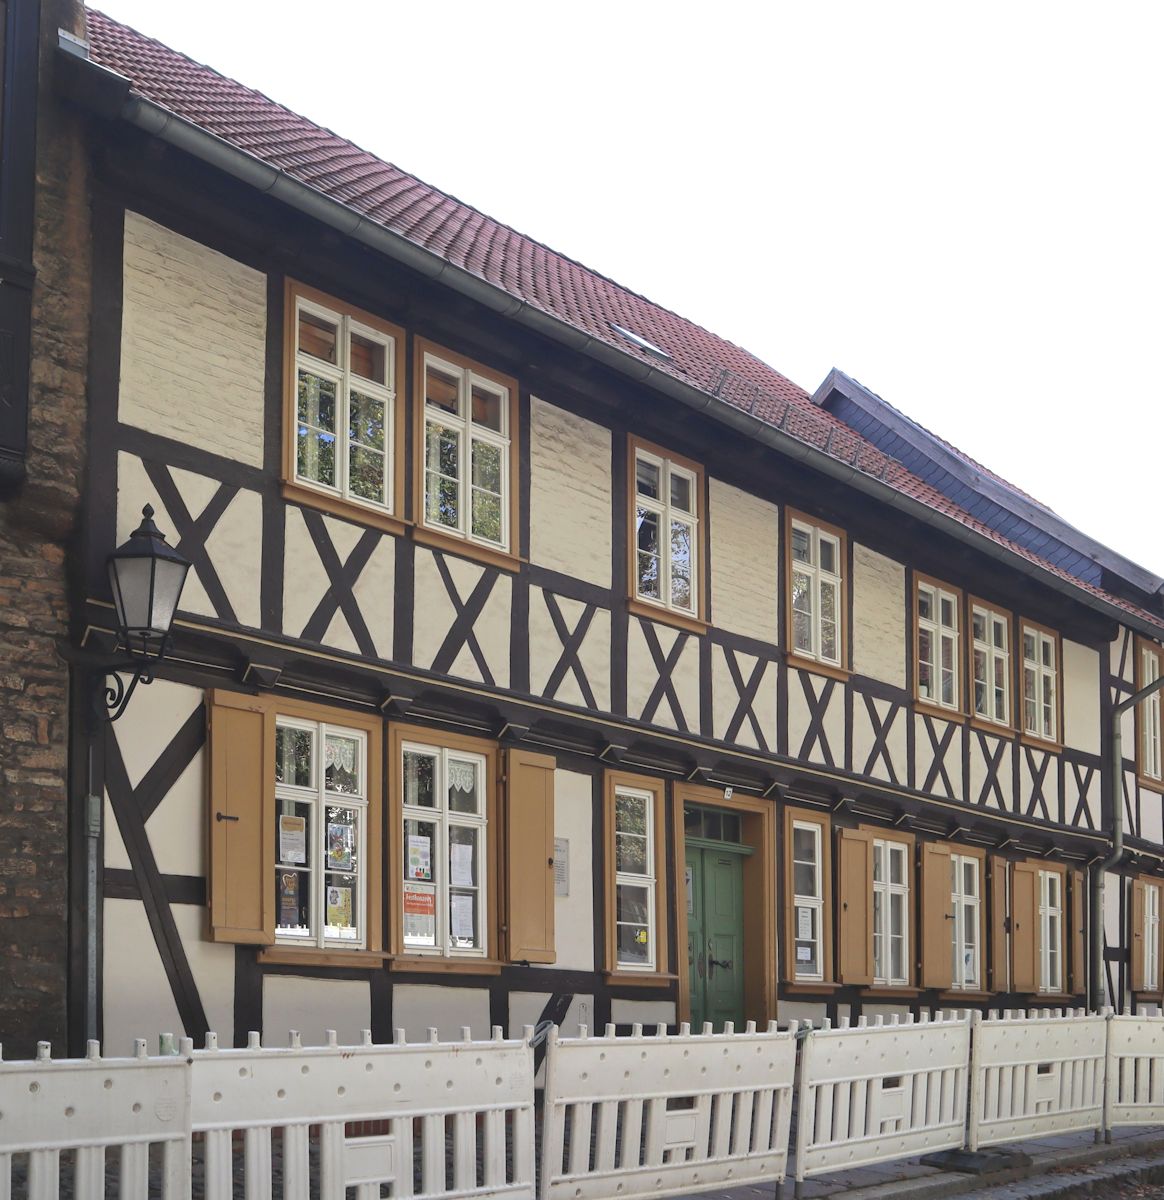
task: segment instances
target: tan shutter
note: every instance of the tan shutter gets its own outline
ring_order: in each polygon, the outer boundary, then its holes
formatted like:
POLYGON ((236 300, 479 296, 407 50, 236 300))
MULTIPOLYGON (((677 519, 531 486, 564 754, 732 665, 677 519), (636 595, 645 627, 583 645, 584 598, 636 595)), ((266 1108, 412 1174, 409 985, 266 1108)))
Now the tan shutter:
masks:
POLYGON ((1145 886, 1143 880, 1135 879, 1132 884, 1131 939, 1131 974, 1133 991, 1145 991, 1144 917, 1145 913, 1145 886))
POLYGON ((506 770, 507 785, 508 955, 510 961, 554 963, 555 954, 554 827, 554 758, 511 748, 507 753, 506 770))
POLYGON ((1028 863, 1014 864, 1012 874, 1012 989, 1019 993, 1033 993, 1039 990, 1039 934, 1038 923, 1039 867, 1028 863))
POLYGON ((937 843, 922 843, 921 874, 922 933, 921 942, 921 985, 926 988, 948 989, 952 984, 952 965, 954 916, 952 898, 951 867, 951 850, 948 845, 937 843))
POLYGON ((274 941, 274 837, 274 713, 265 699, 215 691, 210 694, 209 723, 210 783, 209 810, 210 879, 209 898, 211 938, 215 941, 266 944, 274 941))
POLYGON ((869 984, 873 982, 873 835, 863 830, 840 829, 838 833, 838 861, 837 865, 839 909, 838 928, 838 981, 847 984, 869 984))
POLYGON ((1069 986, 1071 993, 1077 995, 1085 992, 1087 987, 1084 928, 1084 876, 1082 871, 1072 870, 1069 875, 1071 893, 1070 904, 1070 967, 1069 986))
POLYGON ((991 989, 996 992, 1009 991, 1008 967, 1009 963, 1007 925, 1007 860, 993 855, 990 860, 991 900, 990 929, 991 943, 990 947, 991 989))

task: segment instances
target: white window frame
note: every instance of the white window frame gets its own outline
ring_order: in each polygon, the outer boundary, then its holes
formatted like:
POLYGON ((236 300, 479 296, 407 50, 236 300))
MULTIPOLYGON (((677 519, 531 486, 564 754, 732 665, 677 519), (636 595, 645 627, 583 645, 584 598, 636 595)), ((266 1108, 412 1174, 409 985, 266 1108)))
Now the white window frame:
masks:
POLYGON ((1039 925, 1040 993, 1060 994, 1063 990, 1064 965, 1063 910, 1063 876, 1057 871, 1039 871, 1039 925))
MULTIPOLYGON (((1158 781, 1164 779, 1164 765, 1162 761, 1161 692, 1157 690, 1140 702, 1140 773, 1143 777, 1158 781)), ((1144 688, 1159 678, 1161 670, 1161 652, 1156 648, 1142 644, 1141 649, 1139 688, 1144 688)))
POLYGON ((635 446, 633 458, 634 477, 632 482, 635 510, 633 555, 634 598, 641 602, 692 617, 698 617, 700 609, 699 558, 699 522, 700 494, 698 473, 670 459, 639 446, 635 446), (639 550, 637 536, 640 523, 640 510, 655 514, 658 518, 659 598, 644 593, 640 588, 639 550), (690 604, 685 606, 675 602, 672 593, 671 529, 673 520, 690 526, 690 604), (638 466, 641 461, 658 469, 659 498, 643 496, 638 489, 638 466), (671 505, 671 481, 673 475, 688 481, 692 504, 692 512, 671 505))
POLYGON ((952 931, 953 947, 953 973, 952 988, 960 990, 982 990, 982 950, 981 899, 982 877, 981 862, 976 856, 951 854, 952 876, 951 898, 954 918, 952 931), (968 972, 966 958, 967 944, 966 931, 968 927, 973 929, 973 970, 968 972), (971 894, 964 889, 966 865, 973 867, 974 890, 971 894))
POLYGON ((510 498, 513 482, 510 477, 512 432, 510 425, 511 394, 508 386, 467 366, 460 365, 429 351, 424 351, 421 377, 423 421, 419 469, 421 473, 420 490, 421 500, 419 518, 424 527, 474 544, 508 552, 511 540, 510 517, 510 498), (449 428, 458 434, 458 523, 456 527, 429 518, 428 463, 428 429, 433 425, 449 428), (473 447, 479 443, 498 449, 500 460, 500 492, 501 540, 497 541, 474 534, 472 527, 472 483, 473 447), (429 366, 458 380, 457 414, 429 405, 426 399, 429 366), (500 432, 472 421, 472 392, 475 385, 498 396, 500 403, 500 432))
POLYGON ((654 973, 658 968, 657 871, 655 848, 655 795, 650 791, 616 784, 611 819, 614 824, 613 834, 614 894, 611 901, 614 906, 614 961, 619 972, 635 972, 654 973), (644 888, 647 893, 647 924, 650 953, 646 962, 628 962, 619 958, 618 923, 618 888, 620 884, 644 888), (622 795, 642 801, 645 813, 646 873, 642 874, 618 870, 618 799, 622 795))
POLYGON ((1161 888, 1159 884, 1144 883, 1143 944, 1143 976, 1144 992, 1155 992, 1160 990, 1160 910, 1161 888))
POLYGON ((824 979, 824 940, 823 931, 824 909, 823 880, 823 829, 819 823, 794 819, 792 823, 792 845, 790 849, 790 859, 792 863, 793 923, 792 935, 794 959, 794 978, 799 981, 820 981, 824 979), (816 895, 795 892, 795 870, 797 863, 807 864, 808 860, 796 858, 795 837, 797 831, 805 831, 812 835, 814 847, 814 868, 816 883, 816 895), (795 950, 798 942, 814 942, 817 971, 802 970, 800 964, 795 961, 795 950), (801 938, 798 934, 799 911, 802 907, 815 911, 815 938, 801 938))
POLYGON ((888 839, 874 839, 873 848, 875 862, 873 888, 874 922, 874 984, 880 986, 909 986, 911 846, 907 843, 888 839), (890 974, 892 960, 891 943, 895 936, 901 936, 903 975, 896 977, 890 974), (900 930, 893 928, 891 896, 896 894, 904 896, 901 906, 902 926, 900 930), (902 865, 902 883, 892 883, 890 866, 893 856, 900 856, 902 865), (883 915, 884 928, 878 929, 878 911, 883 915), (881 964, 877 952, 879 940, 882 947, 881 964), (882 899, 881 905, 876 904, 879 894, 882 899))
POLYGON ((971 648, 971 699, 972 711, 977 718, 1005 727, 1011 726, 1010 709, 1011 672, 1010 667, 1010 617, 1003 612, 982 604, 972 603, 970 628, 971 648), (976 667, 979 654, 986 670, 983 681, 985 710, 979 706, 977 693, 978 677, 976 667), (1001 665, 1003 712, 1001 716, 997 715, 994 694, 1001 665), (982 617, 986 639, 978 638, 974 625, 977 617, 982 617), (1002 628, 1003 644, 1000 648, 993 642, 996 625, 1002 628))
POLYGON ((1023 730, 1027 735, 1051 742, 1058 741, 1058 703, 1059 671, 1058 640, 1054 635, 1036 626, 1024 623, 1021 628, 1023 683, 1021 699, 1023 730), (1028 679, 1032 682, 1035 708, 1035 726, 1030 725, 1026 708, 1028 679), (1052 666, 1048 668, 1043 662, 1043 650, 1050 647, 1052 666), (1034 659, 1027 656, 1027 637, 1034 639, 1034 659), (1047 708, 1050 714, 1050 733, 1046 732, 1042 718, 1047 708))
POLYGON ((917 673, 916 687, 918 699, 925 703, 951 711, 961 711, 960 688, 960 618, 961 594, 928 580, 918 579, 915 590, 915 617, 917 624, 915 647, 917 655, 916 665, 917 673), (922 695, 922 666, 929 666, 934 695, 922 695), (929 634, 931 657, 929 661, 922 660, 921 649, 923 631, 929 634), (921 616, 921 603, 923 594, 929 598, 932 617, 921 616), (947 673, 951 678, 951 696, 949 700, 944 699, 944 678, 947 673), (945 603, 949 605, 953 624, 948 624, 943 619, 942 608, 945 603), (949 668, 944 665, 947 648, 949 653, 949 668))
POLYGON ((843 563, 844 541, 839 535, 794 516, 790 521, 788 601, 790 608, 789 634, 790 652, 795 656, 841 667, 844 655, 844 618, 843 563), (810 646, 796 645, 795 577, 798 573, 809 579, 808 595, 811 603, 810 646), (823 651, 822 624, 822 595, 829 586, 835 590, 836 657, 826 656, 823 651), (796 558, 793 549, 793 537, 796 530, 808 534, 811 562, 796 558), (820 547, 823 542, 833 547, 836 572, 830 572, 821 567, 820 547))
MULTIPOLYGON (((275 727, 306 731, 312 735, 312 771, 316 781, 310 788, 284 783, 275 783, 276 815, 282 799, 310 807, 306 839, 311 857, 301 873, 309 873, 311 882, 310 905, 312 926, 300 934, 279 929, 277 905, 275 944, 324 948, 364 949, 367 944, 368 899, 367 895, 368 749, 366 732, 336 724, 278 715, 275 727), (325 898, 327 809, 329 805, 356 810, 357 817, 355 844, 357 867, 339 873, 357 876, 356 894, 353 898, 353 919, 357 920, 358 937, 328 936, 324 918, 326 914, 325 898), (328 734, 354 739, 358 742, 358 773, 362 794, 327 792, 325 785, 325 747, 328 734)), ((276 874, 296 868, 283 864, 276 844, 276 874)), ((279 837, 278 814, 274 836, 279 837)))
POLYGON ((363 323, 340 310, 333 309, 301 295, 296 295, 294 311, 294 378, 291 385, 294 392, 294 480, 297 484, 378 511, 393 513, 396 463, 395 418, 396 339, 390 335, 363 323), (332 486, 299 473, 299 377, 301 370, 336 384, 335 444, 336 450, 336 484, 332 486), (352 492, 350 486, 350 463, 352 444, 349 436, 351 392, 354 388, 384 403, 384 501, 374 501, 352 492), (299 349, 299 322, 302 314, 313 315, 336 326, 338 364, 331 364, 299 349), (350 373, 350 349, 353 333, 385 348, 384 385, 350 373))
POLYGON ((489 781, 486 757, 479 753, 413 741, 403 741, 401 745, 399 762, 394 767, 399 772, 402 818, 399 830, 402 880, 398 901, 404 912, 404 889, 411 885, 427 890, 429 881, 419 885, 408 878, 404 860, 407 853, 406 822, 419 821, 434 826, 434 844, 428 849, 437 874, 431 884, 435 898, 435 946, 424 946, 401 938, 405 954, 442 958, 485 958, 489 951, 488 916, 489 911, 488 834, 489 781), (450 890, 465 890, 465 886, 451 884, 449 826, 471 828, 477 830, 477 876, 476 947, 454 946, 452 941, 450 890), (450 758, 475 764, 479 791, 479 811, 475 813, 454 813, 448 807, 448 763, 450 758), (404 783, 404 757, 410 752, 435 760, 434 807, 407 804, 404 783))

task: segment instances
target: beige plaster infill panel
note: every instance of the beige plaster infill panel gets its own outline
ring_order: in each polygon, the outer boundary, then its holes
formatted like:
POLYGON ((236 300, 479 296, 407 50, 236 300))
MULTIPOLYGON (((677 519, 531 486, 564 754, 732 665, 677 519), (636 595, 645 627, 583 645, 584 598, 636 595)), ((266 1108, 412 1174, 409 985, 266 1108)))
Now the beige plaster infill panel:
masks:
POLYGON ((779 563, 779 516, 777 506, 713 478, 709 481, 709 496, 712 622, 716 627, 773 644, 779 641, 778 567, 779 563))
POLYGON ((555 837, 568 840, 568 896, 555 896, 555 962, 552 969, 595 970, 594 953, 593 852, 591 838, 594 801, 592 776, 559 768, 555 772, 555 792, 554 797, 555 837))
MULTIPOLYGON (((954 722, 955 728, 943 758, 946 776, 950 780, 948 789, 940 769, 929 789, 932 795, 953 799, 962 799, 964 792, 963 749, 964 727, 954 722)), ((924 790, 924 784, 934 762, 934 753, 926 724, 927 720, 932 721, 936 743, 941 745, 952 723, 940 718, 914 713, 915 774, 916 786, 919 790, 924 790)))
POLYGON ((546 591, 533 587, 530 592, 529 617, 529 654, 531 693, 548 699, 605 712, 610 712, 610 653, 611 619, 609 610, 599 608, 594 611, 578 651, 582 671, 593 697, 593 706, 584 693, 574 671, 567 669, 551 692, 548 687, 563 652, 563 644, 549 611, 550 602, 556 605, 569 636, 576 630, 586 609, 585 603, 557 595, 548 596, 546 591))
POLYGON ((530 557, 534 564, 607 588, 611 583, 612 545, 612 447, 610 430, 531 396, 530 557))
POLYGON ((845 688, 842 682, 810 672, 788 667, 788 709, 787 713, 789 753, 792 757, 803 761, 829 765, 818 735, 809 741, 808 735, 811 724, 810 710, 804 687, 810 688, 814 696, 819 698, 827 688, 831 690, 823 721, 823 734, 834 766, 843 767, 845 755, 845 688))
POLYGON ((1042 772, 1040 790, 1048 815, 1044 818, 1042 806, 1036 802, 1030 814, 1036 818, 1058 821, 1060 791, 1059 782, 1059 763, 1057 754, 1034 747, 1024 747, 1019 759, 1019 785, 1020 793, 1018 800, 1020 810, 1026 812, 1031 805, 1034 795, 1035 772, 1042 772))
POLYGON ((491 1034, 489 1019, 489 992, 484 989, 455 986, 451 987, 402 983, 397 981, 393 989, 393 1026, 405 1030, 407 1042, 427 1041, 429 1028, 435 1028, 441 1041, 461 1041, 463 1027, 469 1026, 473 1040, 486 1040, 491 1034))
POLYGON ((905 785, 908 775, 907 726, 909 718, 908 710, 898 706, 891 722, 887 714, 895 707, 891 701, 876 697, 870 699, 881 727, 890 721, 884 742, 888 751, 889 765, 882 753, 872 756, 877 744, 872 721, 869 716, 866 697, 859 692, 854 695, 853 712, 853 760, 852 769, 856 773, 899 785, 905 785))
POLYGON ((641 1024, 645 1027, 661 1024, 666 1025, 673 1024, 676 1019, 675 1003, 668 1001, 639 1001, 614 998, 611 1002, 611 1021, 618 1025, 626 1025, 641 1024))
POLYGON ((233 945, 209 941, 207 910, 199 905, 173 904, 171 910, 206 1016, 209 1028, 218 1033, 220 1047, 233 1045, 234 1022, 235 949, 233 945))
POLYGON ((267 277, 249 267, 132 212, 125 213, 123 301, 119 419, 125 423, 255 467, 262 467, 264 450, 264 390, 267 313, 267 277))
MULTIPOLYGON (((537 1026, 546 1005, 552 997, 552 993, 511 992, 509 996, 509 1038, 520 1039, 526 1026, 537 1026)), ((582 1025, 594 1031, 594 1005, 592 995, 574 995, 564 1017, 558 1026, 560 1037, 579 1037, 582 1025)))
POLYGON ((853 666, 857 673, 901 688, 905 688, 907 659, 905 569, 901 564, 855 542, 853 548, 853 666))
POLYGON ((156 1054, 159 1034, 167 1032, 181 1035, 185 1031, 141 901, 106 898, 103 903, 103 946, 101 982, 103 1007, 102 1052, 107 1057, 132 1055, 135 1039, 145 1038, 149 1052, 156 1054))
POLYGON ((740 699, 741 690, 734 680, 729 664, 729 655, 733 655, 736 667, 745 689, 757 670, 761 671, 756 692, 750 706, 763 739, 762 746, 750 719, 746 715, 730 739, 735 745, 772 752, 777 744, 777 664, 765 661, 761 670, 759 657, 720 646, 712 646, 712 684, 714 737, 727 741, 740 699))
POLYGON ((329 1030, 335 1030, 339 1044, 350 1045, 360 1044, 363 1030, 371 1028, 370 986, 366 980, 314 979, 268 974, 263 976, 263 1045, 274 1047, 288 1046, 290 1031, 299 1031, 303 1045, 327 1045, 329 1030))
POLYGON ((1098 652, 1064 638, 1062 642, 1064 741, 1067 746, 1091 754, 1100 754, 1101 703, 1100 656, 1098 652))
POLYGON ((1014 744, 1011 739, 999 738, 989 734, 980 734, 976 731, 970 734, 969 803, 974 804, 981 802, 987 807, 1009 811, 1013 808, 1013 781, 1012 760, 1014 744), (987 781, 987 759, 979 743, 984 737, 991 756, 999 753, 999 742, 1003 746, 999 760, 996 776, 1001 789, 1003 802, 999 801, 998 790, 992 786, 984 798, 983 791, 987 781))
POLYGON ((685 639, 670 677, 683 721, 688 730, 699 730, 699 640, 697 636, 643 618, 631 617, 628 629, 627 684, 627 711, 631 718, 645 720, 652 724, 673 729, 681 728, 673 703, 665 693, 653 711, 647 711, 647 706, 660 676, 649 646, 647 629, 653 631, 665 662, 678 639, 685 639))

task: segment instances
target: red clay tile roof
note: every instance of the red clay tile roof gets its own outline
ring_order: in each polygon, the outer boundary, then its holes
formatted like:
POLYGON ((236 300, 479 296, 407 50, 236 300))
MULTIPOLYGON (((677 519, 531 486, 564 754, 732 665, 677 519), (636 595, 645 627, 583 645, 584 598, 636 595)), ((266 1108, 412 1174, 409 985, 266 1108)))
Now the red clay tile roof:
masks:
POLYGON ((1164 628, 1157 617, 1061 570, 979 522, 812 401, 808 393, 747 351, 483 214, 264 96, 90 8, 87 12, 91 58, 130 79, 135 92, 513 296, 617 349, 760 419, 966 526, 1024 559, 1130 613, 1164 628), (669 362, 635 347, 610 328, 615 322, 667 351, 669 362))

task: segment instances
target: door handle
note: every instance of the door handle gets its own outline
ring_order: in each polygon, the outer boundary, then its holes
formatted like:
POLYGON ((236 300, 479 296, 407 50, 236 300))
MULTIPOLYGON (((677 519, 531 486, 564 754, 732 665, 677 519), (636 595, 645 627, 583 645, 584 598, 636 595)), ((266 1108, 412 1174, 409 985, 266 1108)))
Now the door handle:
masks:
POLYGON ((730 969, 734 966, 732 960, 719 960, 709 957, 708 961, 709 966, 713 968, 718 967, 722 969, 730 969))
POLYGON ((216 822, 230 821, 231 822, 238 822, 241 818, 236 815, 230 815, 220 812, 216 812, 215 816, 216 822))

